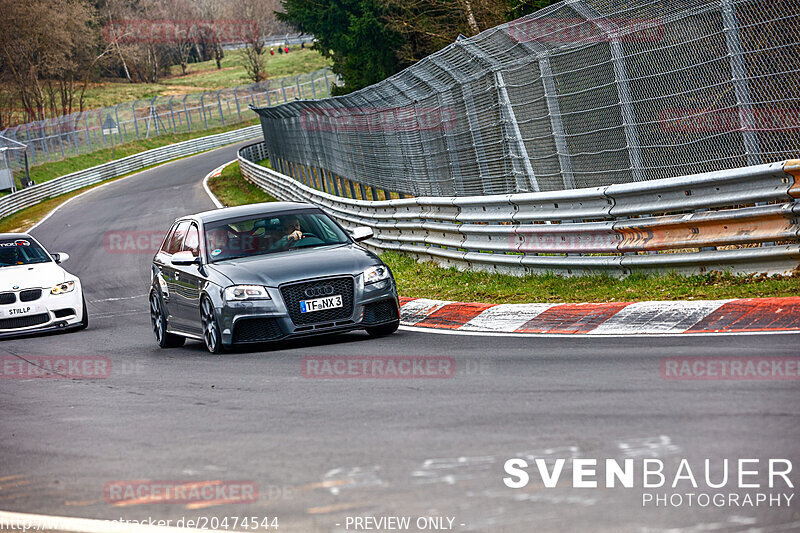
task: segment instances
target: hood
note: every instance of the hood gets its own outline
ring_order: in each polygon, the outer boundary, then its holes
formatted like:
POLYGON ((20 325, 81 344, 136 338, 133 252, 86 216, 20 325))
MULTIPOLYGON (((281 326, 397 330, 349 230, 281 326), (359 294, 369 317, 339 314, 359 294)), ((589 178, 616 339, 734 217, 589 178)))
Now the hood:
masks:
POLYGON ((29 288, 50 288, 66 280, 67 276, 66 271, 54 262, 37 264, 0 267, 0 292, 5 292, 15 290, 21 290, 29 288), (16 285, 19 289, 13 289, 16 285))
POLYGON ((346 244, 328 247, 303 249, 219 262, 210 264, 208 268, 216 271, 230 279, 232 284, 251 284, 275 287, 285 283, 311 278, 341 275, 357 275, 370 266, 380 264, 380 260, 372 253, 354 244, 346 244))

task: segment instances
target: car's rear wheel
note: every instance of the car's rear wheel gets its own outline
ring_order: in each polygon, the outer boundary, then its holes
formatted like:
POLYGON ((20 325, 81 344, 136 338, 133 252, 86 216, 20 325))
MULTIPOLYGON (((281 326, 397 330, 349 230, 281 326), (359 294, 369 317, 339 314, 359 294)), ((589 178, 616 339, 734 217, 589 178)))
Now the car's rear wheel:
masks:
POLYGON ((368 334, 373 337, 380 337, 389 335, 393 333, 398 329, 400 323, 399 320, 385 325, 366 328, 368 334))
POLYGON ((203 331, 203 338, 208 351, 215 354, 223 353, 224 349, 221 337, 221 333, 214 308, 209 298, 203 297, 201 305, 201 315, 203 331))
POLYGON ((166 317, 160 296, 154 290, 150 296, 150 308, 151 322, 153 329, 155 338, 158 344, 162 348, 170 348, 182 346, 186 342, 184 337, 167 332, 167 321, 166 317))

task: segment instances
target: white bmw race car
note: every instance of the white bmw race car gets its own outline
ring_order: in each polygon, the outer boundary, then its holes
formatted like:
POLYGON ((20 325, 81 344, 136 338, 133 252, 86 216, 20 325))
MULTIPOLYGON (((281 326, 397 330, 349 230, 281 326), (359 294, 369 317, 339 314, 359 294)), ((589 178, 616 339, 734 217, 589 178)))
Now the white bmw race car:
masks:
POLYGON ((0 337, 4 337, 74 328, 79 329, 87 328, 88 322, 86 306, 79 278, 69 273, 59 265, 69 258, 65 252, 50 254, 31 235, 19 233, 0 233, 0 337))

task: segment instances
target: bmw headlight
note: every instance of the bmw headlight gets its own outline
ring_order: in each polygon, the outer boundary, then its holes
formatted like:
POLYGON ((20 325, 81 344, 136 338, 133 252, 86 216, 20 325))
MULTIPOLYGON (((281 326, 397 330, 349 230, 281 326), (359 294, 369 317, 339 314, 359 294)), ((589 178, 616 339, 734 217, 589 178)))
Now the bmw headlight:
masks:
POLYGON ((366 285, 378 282, 390 278, 390 273, 389 268, 383 265, 368 267, 363 273, 364 283, 366 285))
POLYGON ((50 292, 52 295, 56 295, 68 293, 73 291, 75 287, 75 281, 66 281, 52 288, 50 292))
POLYGON ((264 286, 254 285, 238 285, 227 287, 224 292, 224 296, 227 301, 262 300, 269 300, 271 298, 267 290, 264 286))

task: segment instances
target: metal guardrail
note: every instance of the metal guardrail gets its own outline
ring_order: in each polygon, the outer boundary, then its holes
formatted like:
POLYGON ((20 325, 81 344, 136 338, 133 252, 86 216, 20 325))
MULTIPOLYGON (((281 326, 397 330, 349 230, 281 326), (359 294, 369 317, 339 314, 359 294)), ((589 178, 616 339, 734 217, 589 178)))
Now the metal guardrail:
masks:
POLYGON ((197 138, 149 150, 66 175, 44 183, 27 188, 16 193, 0 198, 0 218, 6 217, 18 211, 36 204, 43 200, 66 193, 163 162, 256 137, 261 135, 261 126, 255 125, 249 127, 209 136, 197 138))
POLYGON ((299 172, 304 182, 254 163, 267 157, 263 142, 241 148, 238 159, 244 177, 278 199, 309 202, 319 205, 346 227, 370 226, 376 235, 365 244, 380 250, 397 250, 447 266, 521 274, 553 272, 568 275, 603 273, 619 276, 635 271, 675 271, 686 274, 728 269, 736 273, 789 273, 800 266, 800 185, 800 161, 790 161, 708 173, 629 184, 551 192, 465 197, 425 197, 372 201, 359 200, 352 182, 339 179, 337 190, 352 197, 328 194, 313 185, 332 182, 308 168, 299 172))

